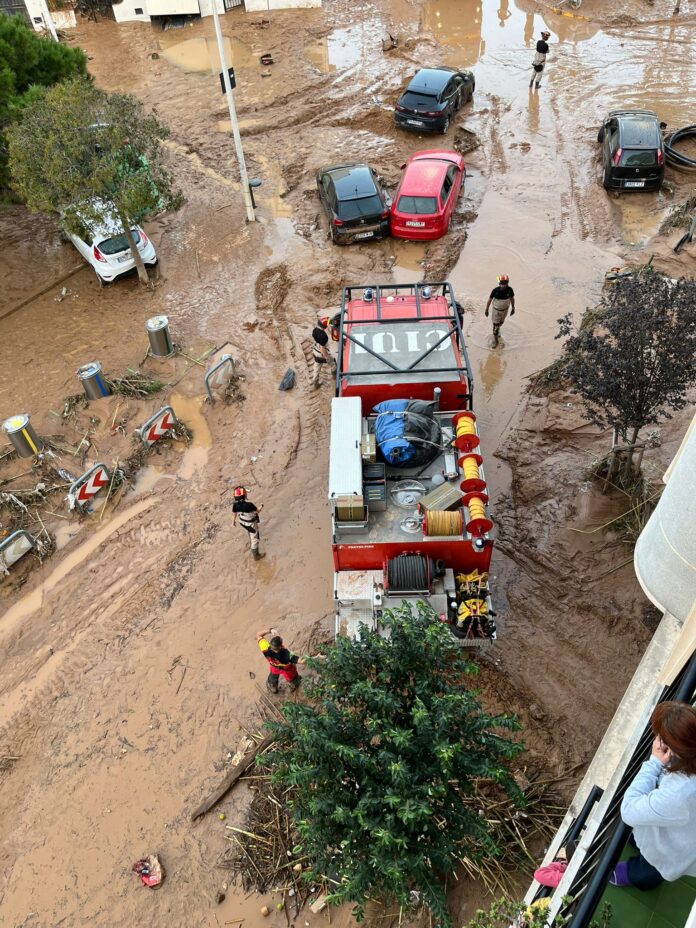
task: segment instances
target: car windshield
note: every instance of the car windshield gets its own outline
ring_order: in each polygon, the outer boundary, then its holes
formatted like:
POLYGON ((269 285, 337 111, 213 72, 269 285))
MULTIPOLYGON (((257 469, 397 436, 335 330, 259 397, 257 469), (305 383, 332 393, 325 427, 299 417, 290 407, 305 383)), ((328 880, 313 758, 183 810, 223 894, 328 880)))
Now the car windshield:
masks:
POLYGON ((338 214, 341 219, 345 220, 349 220, 365 216, 371 216, 381 213, 384 207, 381 201, 377 195, 342 201, 338 205, 338 214))
POLYGON ((628 149, 623 151, 621 161, 622 166, 638 167, 653 166, 656 164, 656 151, 651 149, 633 150, 628 149))
MULTIPOLYGON (((98 247, 102 254, 109 255, 114 255, 128 250, 129 246, 125 234, 121 234, 112 238, 106 239, 98 243, 98 247)), ((136 245, 140 244, 140 235, 138 231, 133 228, 132 233, 136 245)))
POLYGON ((437 96, 407 91, 403 95, 399 103, 406 107, 414 109, 436 109, 438 105, 437 96))
POLYGON ((437 212, 438 203, 435 197, 404 196, 399 197, 398 206, 398 211, 402 213, 421 215, 433 214, 437 212))

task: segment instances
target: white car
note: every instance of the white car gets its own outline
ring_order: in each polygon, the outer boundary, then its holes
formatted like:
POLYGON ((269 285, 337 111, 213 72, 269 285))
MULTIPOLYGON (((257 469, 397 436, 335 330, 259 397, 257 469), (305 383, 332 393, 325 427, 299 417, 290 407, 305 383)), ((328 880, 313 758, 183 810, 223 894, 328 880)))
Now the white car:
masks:
MULTIPOLYGON (((92 231, 85 225, 82 231, 82 237, 70 231, 66 232, 67 236, 95 272, 100 284, 110 282, 134 269, 135 264, 125 236, 119 223, 106 214, 98 224, 92 223, 92 231)), ((134 225, 131 230, 141 257, 146 266, 153 266, 158 262, 153 244, 140 226, 134 225)))

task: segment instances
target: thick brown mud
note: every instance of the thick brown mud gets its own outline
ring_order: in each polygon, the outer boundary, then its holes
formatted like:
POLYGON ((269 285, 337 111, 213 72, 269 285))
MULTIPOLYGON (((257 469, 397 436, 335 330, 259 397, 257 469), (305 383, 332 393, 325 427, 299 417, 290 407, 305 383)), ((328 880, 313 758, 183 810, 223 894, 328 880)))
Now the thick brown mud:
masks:
MULTIPOLYGON (((254 633, 274 623, 299 651, 317 628, 331 632, 331 562, 325 490, 330 385, 311 391, 304 347, 316 313, 337 306, 341 286, 377 280, 451 279, 466 311, 465 328, 498 540, 494 569, 501 639, 481 663, 485 699, 521 713, 531 762, 561 774, 590 758, 650 635, 650 622, 622 540, 594 530, 620 512, 621 501, 593 491, 585 471, 608 442, 582 420, 572 397, 527 398, 528 377, 556 356, 556 319, 596 302, 608 266, 655 255, 655 264, 676 275, 693 273, 693 253, 672 256, 669 238, 653 238, 668 210, 688 197, 692 182, 670 169, 662 192, 614 198, 602 189, 595 131, 603 113, 619 106, 648 106, 673 127, 692 121, 696 80, 693 45, 696 11, 689 0, 672 19, 672 0, 585 1, 578 16, 562 16, 532 0, 391 0, 380 4, 327 0, 322 10, 273 13, 270 20, 235 10, 223 17, 250 177, 259 176, 257 223, 245 226, 224 98, 220 94, 211 21, 165 32, 143 24, 80 23, 72 40, 86 49, 96 81, 154 104, 172 131, 166 154, 187 201, 181 210, 147 225, 161 260, 155 288, 145 291, 131 278, 101 290, 86 266, 58 284, 80 261, 52 222, 16 208, 0 216, 3 242, 0 312, 3 417, 27 410, 39 434, 58 435, 75 447, 90 428, 95 443, 87 458, 112 465, 133 453, 132 430, 167 401, 193 431, 193 441, 158 445, 114 501, 79 520, 55 497, 45 518, 58 550, 41 565, 20 563, 0 587, 0 753, 19 757, 0 777, 0 917, 14 928, 133 925, 286 925, 284 913, 260 916, 262 901, 229 888, 223 904, 214 901, 227 875, 215 866, 226 844, 224 824, 212 815, 192 827, 189 812, 218 779, 247 731, 261 727, 257 687, 265 676, 254 633), (335 160, 369 159, 393 192, 410 153, 442 144, 464 151, 469 176, 449 236, 427 246, 390 240, 351 248, 332 248, 315 190, 315 170, 335 160), (416 66, 437 62, 475 69, 477 89, 446 138, 410 135, 394 129, 390 106, 416 66), (62 419, 63 398, 78 391, 75 369, 95 358, 114 376, 137 366, 166 384, 161 394, 142 401, 111 397, 62 419), (238 363, 244 401, 205 405, 201 358, 224 347, 238 363), (242 531, 231 526, 229 489, 242 481, 263 510, 263 562, 252 563, 242 531), (498 273, 511 276, 519 307, 494 351, 483 307, 498 273), (145 319, 162 311, 170 316, 172 335, 183 353, 169 361, 146 360, 145 319), (159 852, 169 875, 161 891, 151 894, 129 871, 133 860, 159 852), (528 90, 533 44, 543 26, 552 31, 552 51, 540 91, 528 90), (295 391, 281 394, 276 386, 289 365, 298 372, 295 391), (382 51, 388 33, 398 38, 397 49, 382 51)), ((658 475, 678 440, 681 422, 675 418, 645 462, 658 475)), ((451 900, 460 923, 482 897, 480 887, 463 884, 451 900)), ((230 821, 242 813, 244 788, 220 805, 230 821)), ((20 463, 0 460, 0 481, 17 474, 20 463)), ((7 487, 35 486, 32 474, 7 487)))

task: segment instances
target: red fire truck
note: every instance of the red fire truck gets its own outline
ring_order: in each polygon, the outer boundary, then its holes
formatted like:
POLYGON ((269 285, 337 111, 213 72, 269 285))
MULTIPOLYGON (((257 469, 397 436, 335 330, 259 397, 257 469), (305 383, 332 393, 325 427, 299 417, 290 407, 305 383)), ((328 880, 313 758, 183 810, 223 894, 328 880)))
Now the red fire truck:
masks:
POLYGON ((356 636, 361 622, 379 631, 383 611, 404 601, 414 605, 421 599, 429 603, 462 646, 481 646, 496 637, 488 580, 493 543, 476 417, 472 407, 472 373, 461 329, 460 309, 449 282, 429 284, 371 285, 344 288, 340 316, 335 322, 338 343, 336 396, 332 401, 329 480, 337 635, 356 636))

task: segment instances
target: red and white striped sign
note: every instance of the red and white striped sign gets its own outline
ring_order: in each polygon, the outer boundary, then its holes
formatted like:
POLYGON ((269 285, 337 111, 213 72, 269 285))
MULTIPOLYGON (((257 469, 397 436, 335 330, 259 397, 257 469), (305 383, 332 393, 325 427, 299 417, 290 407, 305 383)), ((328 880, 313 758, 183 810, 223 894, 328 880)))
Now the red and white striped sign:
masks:
POLYGON ((71 511, 77 505, 83 506, 94 496, 110 483, 110 475, 108 469, 103 463, 97 462, 71 485, 67 495, 68 506, 71 511))
POLYGON ((176 425, 177 421, 176 417, 172 408, 168 406, 161 409, 140 428, 140 436, 143 442, 148 446, 152 445, 169 432, 176 425))
POLYGON ((83 503, 88 501, 91 497, 95 495, 109 483, 109 475, 106 467, 100 465, 78 489, 75 496, 78 503, 83 503))

